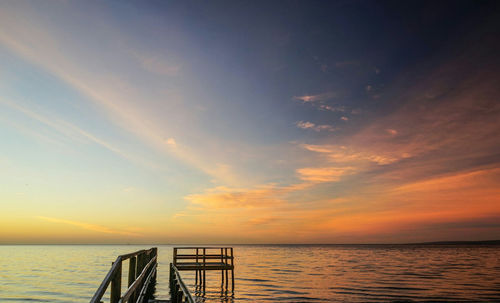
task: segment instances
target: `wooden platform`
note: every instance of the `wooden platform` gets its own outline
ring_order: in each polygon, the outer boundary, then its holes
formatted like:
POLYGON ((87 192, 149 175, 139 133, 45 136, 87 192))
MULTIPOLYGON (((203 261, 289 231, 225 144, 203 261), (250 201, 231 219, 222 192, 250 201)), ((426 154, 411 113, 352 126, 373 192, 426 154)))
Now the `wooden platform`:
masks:
POLYGON ((231 289, 234 289, 234 264, 233 247, 174 247, 173 256, 173 265, 176 271, 195 271, 195 284, 201 286, 202 289, 205 289, 206 279, 206 271, 212 270, 217 270, 221 271, 221 285, 227 289, 229 284, 229 274, 231 277, 231 289))

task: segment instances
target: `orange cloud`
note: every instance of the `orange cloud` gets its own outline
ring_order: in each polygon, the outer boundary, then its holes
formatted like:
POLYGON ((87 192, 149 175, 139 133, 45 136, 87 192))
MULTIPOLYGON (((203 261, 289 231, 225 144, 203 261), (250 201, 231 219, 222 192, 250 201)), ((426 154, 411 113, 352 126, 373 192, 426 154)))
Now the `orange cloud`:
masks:
POLYGON ((271 185, 253 189, 238 189, 223 187, 218 187, 207 190, 204 194, 192 194, 185 197, 185 199, 195 205, 210 209, 242 208, 251 208, 272 207, 283 203, 283 200, 279 196, 284 192, 282 190, 271 185))
POLYGON ((365 148, 361 148, 358 152, 354 147, 349 146, 327 145, 315 145, 303 144, 302 147, 307 150, 324 154, 329 162, 338 163, 352 163, 352 165, 360 166, 369 162, 381 165, 384 165, 392 163, 402 159, 410 157, 410 154, 406 153, 400 153, 392 151, 374 152, 370 151, 365 148))
POLYGON ((351 167, 320 167, 318 168, 303 168, 297 169, 297 173, 300 179, 305 181, 316 182, 332 182, 340 180, 342 176, 352 173, 355 170, 351 167))

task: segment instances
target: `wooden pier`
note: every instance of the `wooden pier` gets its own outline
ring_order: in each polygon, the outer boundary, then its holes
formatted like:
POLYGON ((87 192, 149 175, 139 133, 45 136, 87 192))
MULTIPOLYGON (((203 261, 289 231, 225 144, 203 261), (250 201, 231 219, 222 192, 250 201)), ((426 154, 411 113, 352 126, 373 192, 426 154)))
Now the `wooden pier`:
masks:
POLYGON ((156 283, 157 269, 157 248, 153 248, 119 256, 112 264, 111 268, 89 303, 100 303, 110 284, 110 303, 119 303, 131 302, 138 303, 159 303, 164 302, 179 303, 183 302, 196 303, 194 299, 181 277, 180 271, 195 271, 195 287, 197 295, 204 296, 206 285, 206 270, 221 270, 221 289, 228 291, 231 280, 231 292, 234 292, 234 256, 232 247, 174 247, 173 252, 173 261, 170 265, 170 300, 159 300, 154 298, 154 288, 156 283), (121 291, 122 271, 123 263, 128 260, 129 269, 128 274, 128 287, 122 296, 121 291), (229 281, 229 273, 231 277, 229 281))
POLYGON ((116 260, 112 264, 111 268, 90 301, 90 303, 100 303, 109 285, 111 285, 110 290, 110 302, 115 303, 134 302, 138 303, 147 302, 151 296, 156 278, 157 260, 157 248, 152 248, 148 250, 142 250, 132 253, 118 256, 116 260), (129 265, 128 278, 128 287, 123 295, 121 295, 122 269, 124 260, 128 260, 129 265))

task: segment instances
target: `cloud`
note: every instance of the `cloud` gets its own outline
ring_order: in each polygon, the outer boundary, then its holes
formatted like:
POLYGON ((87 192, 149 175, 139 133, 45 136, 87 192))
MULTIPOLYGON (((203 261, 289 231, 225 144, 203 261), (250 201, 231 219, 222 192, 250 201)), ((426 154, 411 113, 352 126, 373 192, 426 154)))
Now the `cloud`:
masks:
POLYGON ((311 122, 298 121, 296 124, 297 127, 303 129, 311 129, 317 132, 324 131, 329 131, 331 132, 337 130, 331 125, 317 125, 311 122))
POLYGON ((338 181, 344 176, 353 172, 354 169, 351 167, 319 167, 317 168, 303 168, 297 169, 297 173, 300 179, 305 181, 316 182, 333 182, 338 181))
POLYGON ((193 206, 209 210, 231 209, 238 208, 250 209, 271 208, 275 208, 286 204, 285 196, 289 194, 305 190, 314 185, 311 181, 283 186, 279 186, 275 184, 265 184, 250 188, 233 188, 222 186, 206 189, 203 193, 186 195, 185 199, 190 202, 193 206))
POLYGON ((128 236, 138 237, 143 235, 136 232, 126 231, 119 230, 113 229, 99 225, 92 224, 76 221, 47 217, 41 216, 35 217, 49 222, 58 223, 75 226, 83 229, 101 233, 121 235, 128 236))
POLYGON ((348 117, 342 116, 340 119, 344 121, 348 121, 350 119, 348 117))
POLYGON ((296 96, 292 99, 303 101, 301 102, 306 103, 316 108, 323 111, 342 112, 346 111, 345 106, 328 104, 326 101, 336 98, 339 96, 337 92, 327 92, 322 94, 312 95, 296 96))
POLYGON ((312 103, 322 101, 324 101, 337 97, 337 93, 333 92, 328 92, 326 93, 319 94, 315 95, 311 95, 295 96, 294 99, 296 100, 300 100, 306 103, 312 103))
POLYGON ((408 158, 410 154, 398 154, 397 152, 385 151, 382 153, 376 153, 363 150, 365 149, 356 150, 352 147, 333 145, 316 145, 302 144, 301 146, 305 149, 311 151, 324 154, 328 162, 337 163, 350 163, 357 166, 361 166, 369 162, 382 165, 393 163, 401 159, 408 158))
MULTIPOLYGON (((484 196, 488 191, 488 185, 492 185, 498 181, 500 181, 500 168, 487 168, 471 171, 461 172, 439 176, 405 184, 394 189, 394 193, 413 193, 418 194, 418 192, 437 192, 435 191, 443 192, 456 191, 458 190, 463 191, 470 187, 478 187, 476 186, 487 187, 482 189, 484 196)), ((500 189, 494 188, 490 188, 495 192, 500 192, 500 189)))
POLYGON ((254 208, 271 207, 283 203, 283 200, 278 197, 282 194, 281 189, 271 185, 253 189, 242 189, 222 187, 218 187, 207 190, 204 194, 192 194, 185 197, 185 199, 195 205, 210 209, 239 208, 254 208))
POLYGON ((175 140, 176 139, 171 138, 167 138, 165 142, 169 145, 175 147, 177 146, 177 144, 175 140))
POLYGON ((314 128, 315 126, 315 124, 310 122, 306 122, 300 121, 296 123, 297 127, 304 129, 314 128))
POLYGON ((386 129, 386 132, 391 135, 394 136, 398 134, 399 133, 395 130, 393 129, 386 129))
POLYGON ((336 112, 344 112, 346 110, 344 106, 335 106, 324 104, 320 104, 316 106, 321 110, 336 112))

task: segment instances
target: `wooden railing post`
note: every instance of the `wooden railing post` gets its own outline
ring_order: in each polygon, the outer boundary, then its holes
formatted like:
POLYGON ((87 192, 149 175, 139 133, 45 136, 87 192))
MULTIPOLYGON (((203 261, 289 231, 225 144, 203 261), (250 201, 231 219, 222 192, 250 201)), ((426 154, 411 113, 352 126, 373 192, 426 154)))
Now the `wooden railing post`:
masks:
MULTIPOLYGON (((220 248, 220 256, 221 260, 220 258, 222 264, 224 264, 224 249, 222 248, 220 248)), ((222 268, 221 273, 221 288, 223 288, 224 284, 224 271, 222 268)))
POLYGON ((205 271, 206 263, 206 248, 203 248, 203 291, 205 291, 206 283, 206 269, 205 271))
POLYGON ((175 265, 177 265, 177 248, 174 248, 173 263, 175 265))
POLYGON ((230 248, 231 256, 231 268, 232 288, 233 293, 234 291, 234 260, 233 247, 230 248))
MULTIPOLYGON (((152 257, 158 257, 158 250, 155 246, 155 248, 153 248, 153 252, 152 257)), ((157 271, 155 271, 153 278, 153 286, 156 283, 157 271)))
POLYGON ((122 268, 122 260, 120 259, 115 262, 119 262, 117 269, 112 279, 111 284, 110 303, 118 303, 120 299, 121 293, 121 288, 122 268))
MULTIPOLYGON (((228 251, 227 247, 225 248, 224 249, 224 254, 226 266, 228 263, 228 251)), ((225 275, 226 291, 228 288, 228 274, 229 272, 226 268, 225 272, 226 276, 225 275)))
MULTIPOLYGON (((198 283, 198 277, 200 272, 198 271, 200 270, 195 270, 195 284, 197 287, 198 283)), ((198 253, 199 255, 199 250, 200 249, 196 248, 196 265, 198 266, 199 260, 198 253)), ((201 280, 201 277, 200 278, 201 280)))
POLYGON ((135 281, 136 271, 136 258, 135 256, 129 259, 129 264, 128 281, 128 286, 130 287, 131 284, 135 281))
POLYGON ((140 275, 144 267, 144 254, 142 253, 137 256, 137 265, 136 278, 140 275))

